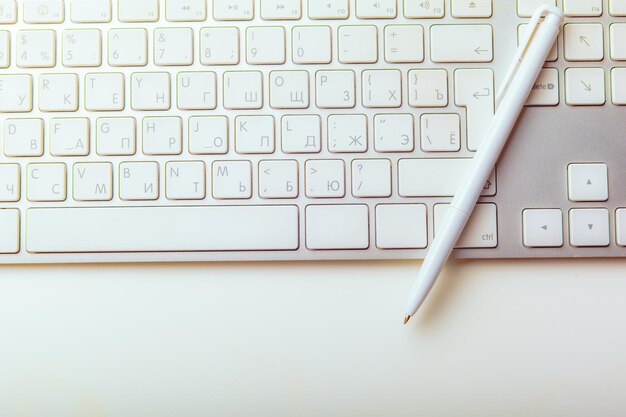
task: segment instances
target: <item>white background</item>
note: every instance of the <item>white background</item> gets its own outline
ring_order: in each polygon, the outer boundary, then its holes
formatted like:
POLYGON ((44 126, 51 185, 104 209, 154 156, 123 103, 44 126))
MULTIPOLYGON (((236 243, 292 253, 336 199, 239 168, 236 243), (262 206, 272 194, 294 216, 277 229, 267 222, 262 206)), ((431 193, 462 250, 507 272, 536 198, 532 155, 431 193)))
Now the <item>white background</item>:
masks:
POLYGON ((173 264, 1 267, 0 272, 0 417, 58 417, 333 416, 464 416, 544 416, 626 416, 626 263, 622 260, 552 261, 470 261, 450 265, 420 314, 406 327, 401 325, 404 301, 420 263, 414 262, 173 264))

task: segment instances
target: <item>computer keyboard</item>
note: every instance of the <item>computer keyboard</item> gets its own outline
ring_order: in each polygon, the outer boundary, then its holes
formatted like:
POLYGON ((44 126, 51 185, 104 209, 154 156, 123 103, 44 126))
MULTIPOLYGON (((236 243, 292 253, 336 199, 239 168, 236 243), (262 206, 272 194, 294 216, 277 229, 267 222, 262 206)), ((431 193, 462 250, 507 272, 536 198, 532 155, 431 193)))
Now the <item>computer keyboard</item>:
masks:
MULTIPOLYGON (((0 157, 0 263, 246 260, 390 259, 423 258, 494 114, 494 95, 533 10, 544 0, 0 0, 0 103, 2 138, 0 157)), ((457 258, 621 257, 626 255, 626 0, 557 0, 567 16, 563 30, 533 90, 526 109, 454 253, 457 258)))

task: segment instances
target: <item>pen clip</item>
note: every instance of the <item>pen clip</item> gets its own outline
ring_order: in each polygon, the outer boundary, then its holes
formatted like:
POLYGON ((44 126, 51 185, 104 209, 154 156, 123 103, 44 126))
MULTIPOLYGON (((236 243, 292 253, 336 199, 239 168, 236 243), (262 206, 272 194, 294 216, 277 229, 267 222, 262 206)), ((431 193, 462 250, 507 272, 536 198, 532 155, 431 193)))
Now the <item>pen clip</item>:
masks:
POLYGON ((519 45, 512 60, 512 63, 508 69, 501 88, 496 97, 496 107, 504 95, 517 71, 527 51, 530 44, 536 33, 541 19, 551 13, 555 13, 554 10, 555 8, 546 4, 537 8, 530 19, 519 45))

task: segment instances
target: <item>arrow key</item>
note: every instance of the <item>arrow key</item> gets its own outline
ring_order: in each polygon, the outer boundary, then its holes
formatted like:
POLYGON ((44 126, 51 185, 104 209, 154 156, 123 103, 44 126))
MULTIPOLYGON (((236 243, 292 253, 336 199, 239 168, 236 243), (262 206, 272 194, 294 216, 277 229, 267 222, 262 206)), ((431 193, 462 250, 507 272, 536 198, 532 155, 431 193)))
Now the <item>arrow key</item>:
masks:
POLYGON ((610 243, 609 210, 602 208, 596 209, 571 209, 569 213, 570 231, 570 245, 580 247, 607 247, 610 243))
POLYGON ((608 199, 608 169, 606 164, 598 163, 594 164, 570 164, 568 167, 568 186, 569 192, 568 194, 570 201, 578 202, 605 201, 608 199))
POLYGON ((532 248, 541 247, 561 247, 563 244, 563 219, 561 209, 527 209, 523 211, 523 242, 524 246, 532 248))

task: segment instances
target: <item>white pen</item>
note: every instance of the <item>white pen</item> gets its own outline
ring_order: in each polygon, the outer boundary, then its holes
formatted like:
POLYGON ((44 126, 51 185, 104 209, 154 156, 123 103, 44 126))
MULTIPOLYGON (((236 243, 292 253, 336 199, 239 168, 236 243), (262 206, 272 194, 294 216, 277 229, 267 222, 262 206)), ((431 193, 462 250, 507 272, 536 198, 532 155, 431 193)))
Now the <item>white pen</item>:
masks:
POLYGON ((453 199, 441 228, 437 230, 437 234, 425 259, 413 288, 406 309, 404 324, 417 312, 431 290, 457 242, 512 131, 552 47, 556 40, 563 22, 563 14, 560 9, 550 6, 541 6, 534 12, 503 83, 502 88, 496 99, 497 109, 484 139, 475 156, 471 171, 462 186, 453 199), (545 17, 543 23, 539 25, 541 17, 545 17))

